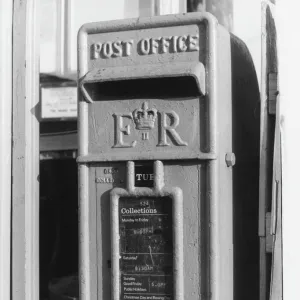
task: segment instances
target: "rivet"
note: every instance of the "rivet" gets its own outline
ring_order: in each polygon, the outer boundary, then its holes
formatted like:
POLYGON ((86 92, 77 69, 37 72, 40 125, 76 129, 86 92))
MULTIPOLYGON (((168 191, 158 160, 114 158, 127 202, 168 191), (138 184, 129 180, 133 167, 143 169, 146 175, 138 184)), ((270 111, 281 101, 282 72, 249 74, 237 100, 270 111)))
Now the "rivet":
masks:
POLYGON ((235 165, 236 159, 235 154, 233 153, 226 153, 225 159, 227 166, 227 167, 231 167, 235 165))

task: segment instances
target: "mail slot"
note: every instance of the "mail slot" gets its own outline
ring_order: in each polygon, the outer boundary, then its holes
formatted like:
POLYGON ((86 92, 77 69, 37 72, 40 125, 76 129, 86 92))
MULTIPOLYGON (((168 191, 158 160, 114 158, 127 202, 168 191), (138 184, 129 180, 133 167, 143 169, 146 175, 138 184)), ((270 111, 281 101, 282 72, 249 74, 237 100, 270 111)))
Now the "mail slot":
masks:
POLYGON ((249 244, 256 246, 255 212, 258 201, 258 155, 259 135, 258 86, 251 58, 244 44, 228 32, 209 14, 192 13, 187 14, 94 23, 84 25, 78 34, 79 67, 79 149, 77 158, 79 169, 80 237, 80 294, 82 300, 96 300, 101 299, 124 300, 130 299, 169 300, 198 299, 229 300, 238 299, 241 287, 248 287, 252 297, 257 288, 256 281, 248 282, 257 277, 255 268, 256 256, 251 256, 253 267, 247 267, 249 260, 249 244), (246 236, 240 233, 243 229, 248 229, 246 236))

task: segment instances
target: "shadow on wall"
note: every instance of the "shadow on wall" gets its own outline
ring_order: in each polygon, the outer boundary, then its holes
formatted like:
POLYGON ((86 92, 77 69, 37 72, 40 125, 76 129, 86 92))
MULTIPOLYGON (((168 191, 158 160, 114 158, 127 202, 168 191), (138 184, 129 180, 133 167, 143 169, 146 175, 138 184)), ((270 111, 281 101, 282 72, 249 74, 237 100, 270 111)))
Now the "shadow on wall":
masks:
POLYGON ((258 226, 259 204, 259 152, 260 130, 260 100, 259 87, 253 62, 249 51, 245 44, 239 39, 232 35, 231 40, 232 73, 233 111, 233 151, 236 155, 237 161, 233 169, 233 180, 234 184, 233 188, 235 197, 233 200, 234 254, 234 299, 238 300, 242 299, 247 300, 259 299, 259 245, 258 226))

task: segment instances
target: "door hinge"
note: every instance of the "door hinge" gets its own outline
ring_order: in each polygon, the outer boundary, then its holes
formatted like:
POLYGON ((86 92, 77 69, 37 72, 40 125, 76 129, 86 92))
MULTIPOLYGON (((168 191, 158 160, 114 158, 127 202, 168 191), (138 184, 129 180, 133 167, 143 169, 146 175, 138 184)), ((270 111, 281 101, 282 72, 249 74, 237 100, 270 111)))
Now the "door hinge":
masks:
POLYGON ((276 109, 278 90, 278 82, 277 73, 269 73, 268 76, 268 113, 272 115, 276 115, 276 109))

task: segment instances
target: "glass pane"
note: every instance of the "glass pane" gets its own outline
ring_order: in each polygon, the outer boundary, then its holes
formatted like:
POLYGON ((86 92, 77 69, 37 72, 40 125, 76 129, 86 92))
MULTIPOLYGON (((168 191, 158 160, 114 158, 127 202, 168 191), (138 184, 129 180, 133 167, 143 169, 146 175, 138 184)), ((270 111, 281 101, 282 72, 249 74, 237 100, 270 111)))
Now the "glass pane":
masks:
POLYGON ((40 6, 40 15, 44 17, 39 19, 41 20, 40 27, 40 68, 41 72, 50 73, 55 72, 56 68, 56 53, 57 49, 56 42, 56 38, 58 26, 58 4, 56 0, 42 0, 40 6))

